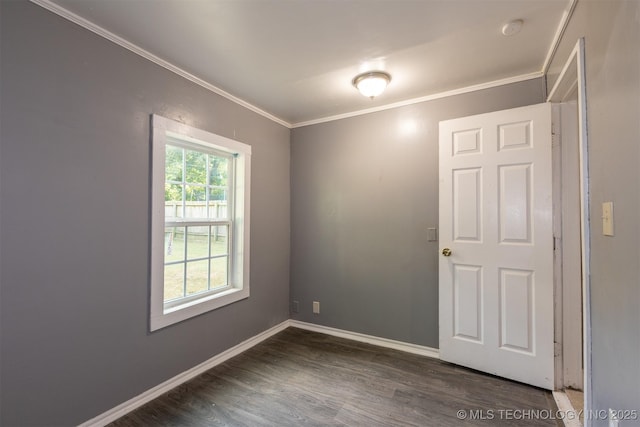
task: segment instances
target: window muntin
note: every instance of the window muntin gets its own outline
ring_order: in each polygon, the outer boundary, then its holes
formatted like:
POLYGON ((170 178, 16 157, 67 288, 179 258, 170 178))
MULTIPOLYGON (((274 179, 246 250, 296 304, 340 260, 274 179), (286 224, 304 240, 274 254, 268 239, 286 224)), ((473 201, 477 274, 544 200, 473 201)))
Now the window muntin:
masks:
POLYGON ((170 137, 165 145, 165 241, 164 264, 164 303, 166 307, 172 307, 192 299, 201 297, 205 293, 217 292, 229 288, 230 253, 232 222, 229 206, 233 204, 232 193, 235 160, 234 155, 215 150, 198 147, 170 137))
POLYGON ((236 141, 203 131, 154 115, 152 125, 152 207, 151 330, 155 330, 176 322, 219 307, 249 296, 249 240, 250 146, 236 141))

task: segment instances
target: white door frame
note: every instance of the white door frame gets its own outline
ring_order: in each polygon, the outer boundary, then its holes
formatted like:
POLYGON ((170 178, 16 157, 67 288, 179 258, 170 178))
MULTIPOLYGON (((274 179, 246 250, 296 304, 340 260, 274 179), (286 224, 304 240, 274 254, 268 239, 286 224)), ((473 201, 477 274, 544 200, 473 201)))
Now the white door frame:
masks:
MULTIPOLYGON (((578 136, 580 187, 581 247, 582 282, 582 295, 583 343, 582 349, 584 370, 584 376, 583 380, 585 413, 592 408, 591 358, 590 271, 590 228, 589 205, 588 139, 586 110, 585 61, 584 38, 580 38, 577 42, 547 98, 547 102, 562 102, 573 92, 577 89, 578 101, 577 105, 578 111, 578 136)), ((586 426, 591 424, 590 419, 585 418, 586 426)))

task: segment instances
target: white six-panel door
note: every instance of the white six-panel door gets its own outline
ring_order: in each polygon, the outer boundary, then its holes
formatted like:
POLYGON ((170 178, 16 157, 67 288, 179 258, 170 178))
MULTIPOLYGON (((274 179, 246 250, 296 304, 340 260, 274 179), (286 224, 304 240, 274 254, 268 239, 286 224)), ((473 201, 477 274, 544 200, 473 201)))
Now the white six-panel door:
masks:
POLYGON ((439 170, 440 250, 450 249, 450 256, 439 254, 439 299, 440 355, 443 360, 551 390, 554 384, 553 251, 552 216, 551 107, 548 103, 440 122, 439 170))

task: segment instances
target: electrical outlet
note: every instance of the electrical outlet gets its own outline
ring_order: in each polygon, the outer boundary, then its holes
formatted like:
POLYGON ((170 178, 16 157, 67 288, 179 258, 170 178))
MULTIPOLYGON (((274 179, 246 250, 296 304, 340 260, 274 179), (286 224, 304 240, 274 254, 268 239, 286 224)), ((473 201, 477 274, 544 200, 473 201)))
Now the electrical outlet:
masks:
POLYGON ((299 313, 299 301, 295 300, 292 303, 292 312, 295 313, 299 313))
POLYGON ((313 304, 313 313, 315 314, 319 314, 320 312, 320 302, 316 301, 314 301, 313 304))

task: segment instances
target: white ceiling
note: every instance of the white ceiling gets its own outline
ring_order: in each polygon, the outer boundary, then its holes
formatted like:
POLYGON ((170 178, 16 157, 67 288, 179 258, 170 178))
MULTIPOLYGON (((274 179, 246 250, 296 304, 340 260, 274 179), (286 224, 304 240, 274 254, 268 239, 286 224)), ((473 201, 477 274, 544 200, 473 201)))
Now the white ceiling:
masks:
POLYGON ((293 126, 329 117, 382 106, 493 81, 541 74, 566 10, 570 8, 570 0, 249 0, 53 0, 38 0, 52 7, 59 6, 87 21, 121 38, 215 87, 293 126), (392 74, 392 81, 386 92, 372 101, 359 94, 350 83, 357 73, 372 69, 382 69, 392 74), (525 20, 522 32, 507 38, 500 33, 502 25, 513 19, 525 20))

